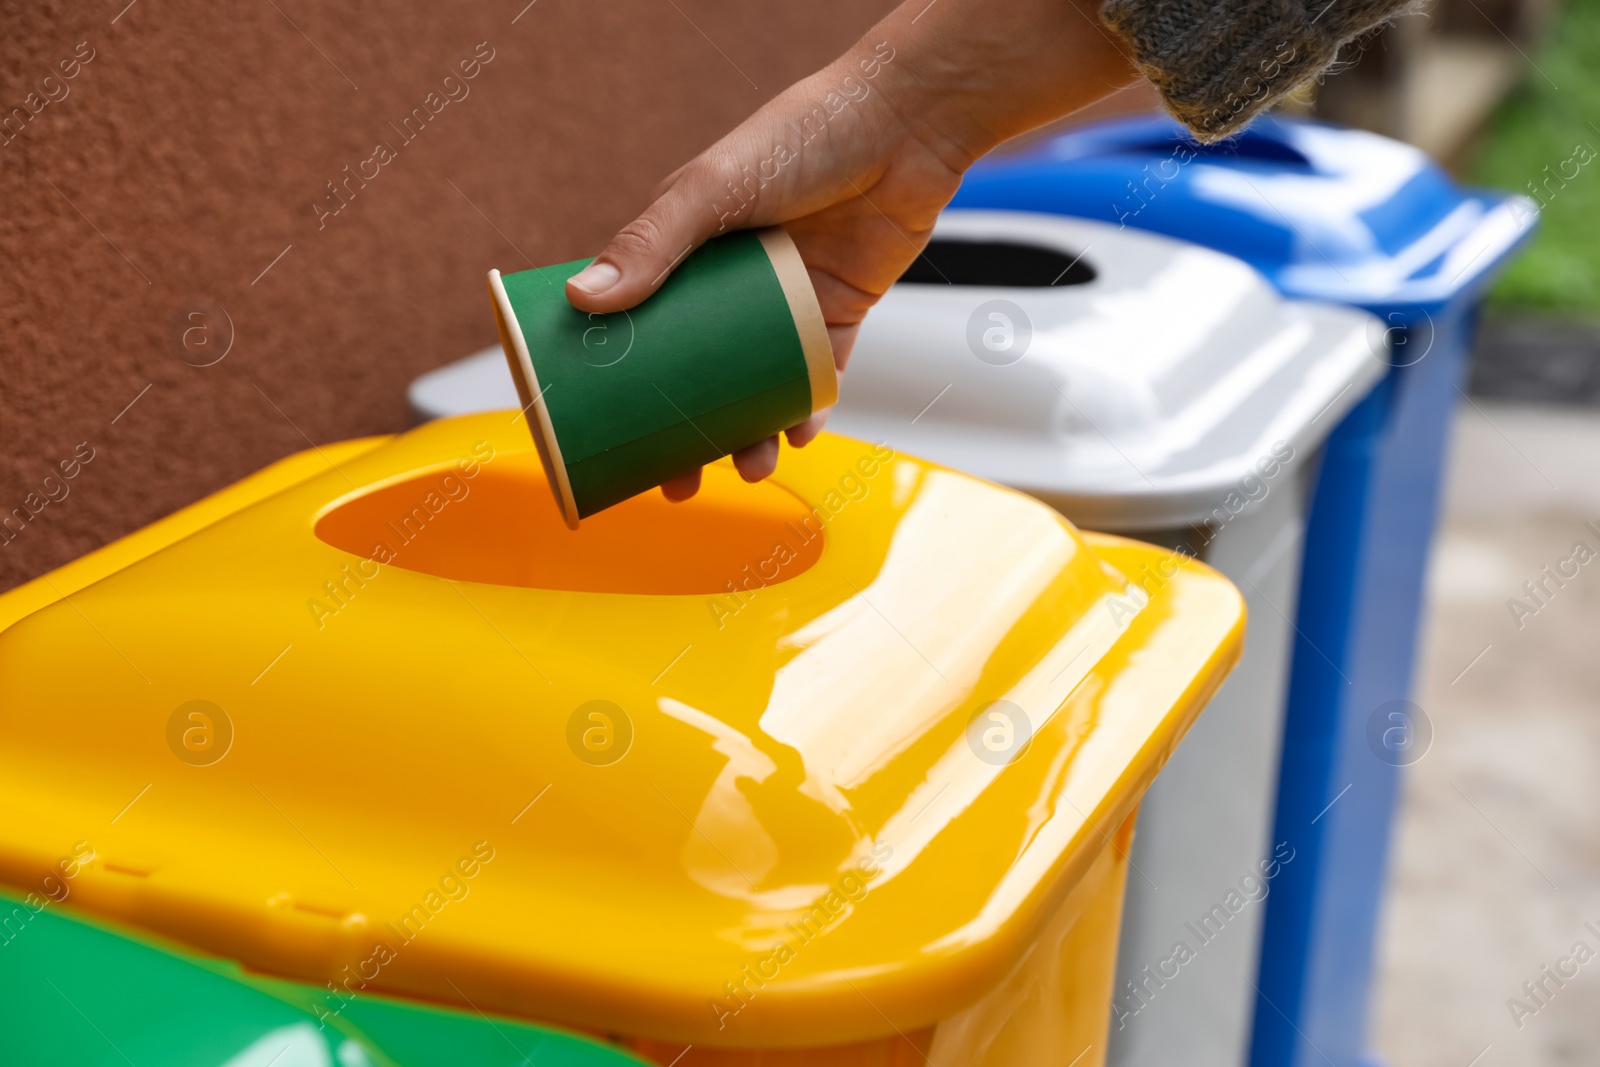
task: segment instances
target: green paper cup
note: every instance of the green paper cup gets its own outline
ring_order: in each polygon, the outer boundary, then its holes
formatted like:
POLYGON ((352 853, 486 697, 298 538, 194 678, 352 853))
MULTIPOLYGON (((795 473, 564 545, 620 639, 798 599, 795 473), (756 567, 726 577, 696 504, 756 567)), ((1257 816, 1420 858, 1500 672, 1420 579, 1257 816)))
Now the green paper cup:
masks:
POLYGON ((685 259, 652 298, 628 311, 611 314, 586 313, 569 305, 564 283, 592 261, 588 259, 505 275, 492 269, 487 277, 501 339, 545 471, 567 526, 576 529, 580 520, 704 464, 762 440, 837 402, 837 377, 823 317, 800 255, 784 229, 728 233, 707 243, 685 259))

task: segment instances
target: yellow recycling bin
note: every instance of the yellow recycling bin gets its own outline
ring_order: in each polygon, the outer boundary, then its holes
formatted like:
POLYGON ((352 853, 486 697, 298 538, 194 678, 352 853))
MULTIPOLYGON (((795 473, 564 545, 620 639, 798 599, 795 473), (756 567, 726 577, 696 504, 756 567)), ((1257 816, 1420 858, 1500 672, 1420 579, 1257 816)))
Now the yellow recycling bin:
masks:
POLYGON ((709 469, 702 494, 682 505, 648 494, 565 530, 521 419, 496 411, 304 453, 0 598, 0 879, 241 961, 247 968, 322 985, 324 1019, 377 991, 541 1020, 609 1036, 662 1063, 1029 1067, 1102 1061, 1128 845, 1139 798, 1238 655, 1244 619, 1237 591, 1206 567, 1136 542, 1080 532, 1031 498, 873 445, 831 436, 784 456, 771 482, 745 486, 726 462, 709 469))

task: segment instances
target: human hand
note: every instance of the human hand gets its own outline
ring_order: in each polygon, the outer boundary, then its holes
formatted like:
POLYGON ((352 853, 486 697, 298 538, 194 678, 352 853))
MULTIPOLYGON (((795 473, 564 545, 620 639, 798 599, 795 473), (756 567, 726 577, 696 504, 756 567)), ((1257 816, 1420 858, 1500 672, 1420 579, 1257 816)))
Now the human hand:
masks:
MULTIPOLYGON (((567 282, 567 297, 580 310, 605 313, 628 309, 650 296, 689 252, 709 238, 731 229, 783 223, 805 262, 829 332, 838 371, 842 374, 863 316, 923 250, 938 214, 954 195, 967 168, 995 145, 1122 88, 1137 76, 1120 45, 1097 22, 1098 0, 1012 0, 997 6, 971 0, 908 0, 832 64, 789 88, 661 184, 650 207, 616 235, 591 265, 567 282)), ((746 481, 759 481, 775 469, 780 442, 776 436, 734 453, 734 464, 746 481)), ((829 412, 821 411, 784 433, 793 447, 802 447, 819 433, 829 412)), ((699 469, 662 486, 669 499, 686 499, 699 489, 699 469)))

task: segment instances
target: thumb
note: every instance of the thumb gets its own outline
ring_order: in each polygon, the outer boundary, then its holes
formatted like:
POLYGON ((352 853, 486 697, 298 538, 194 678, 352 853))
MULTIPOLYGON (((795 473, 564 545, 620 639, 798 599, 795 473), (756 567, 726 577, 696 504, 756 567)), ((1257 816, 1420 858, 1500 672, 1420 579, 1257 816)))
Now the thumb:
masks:
POLYGON ((669 188, 639 217, 618 232, 590 265, 567 281, 566 294, 573 307, 592 312, 613 312, 632 307, 653 294, 677 265, 696 247, 724 228, 731 215, 722 214, 714 194, 710 168, 698 160, 682 170, 669 188))

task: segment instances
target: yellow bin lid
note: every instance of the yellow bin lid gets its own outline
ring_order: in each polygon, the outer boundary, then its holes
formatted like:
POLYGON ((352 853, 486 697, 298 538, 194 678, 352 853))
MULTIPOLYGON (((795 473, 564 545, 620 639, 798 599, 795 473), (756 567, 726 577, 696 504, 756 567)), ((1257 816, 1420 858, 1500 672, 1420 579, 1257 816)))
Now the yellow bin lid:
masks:
POLYGON ((432 423, 395 438, 346 443, 297 456, 0 599, 0 877, 277 973, 348 989, 429 997, 611 1032, 710 1044, 813 1045, 862 1040, 950 1016, 1000 980, 1122 822, 1239 653, 1244 608, 1233 586, 1203 566, 1130 541, 1078 532, 1051 510, 1020 494, 869 444, 830 435, 784 456, 771 482, 745 486, 725 462, 708 470, 703 493, 684 505, 640 496, 568 532, 553 508, 525 427, 503 411, 432 423), (753 970, 765 976, 730 1034, 716 1004, 753 970))

